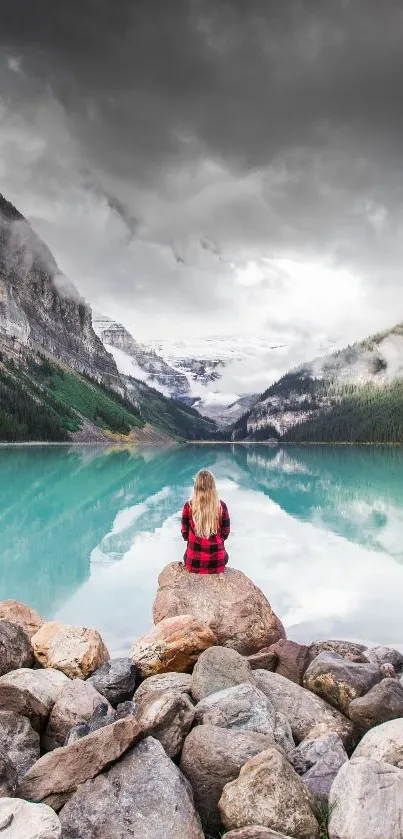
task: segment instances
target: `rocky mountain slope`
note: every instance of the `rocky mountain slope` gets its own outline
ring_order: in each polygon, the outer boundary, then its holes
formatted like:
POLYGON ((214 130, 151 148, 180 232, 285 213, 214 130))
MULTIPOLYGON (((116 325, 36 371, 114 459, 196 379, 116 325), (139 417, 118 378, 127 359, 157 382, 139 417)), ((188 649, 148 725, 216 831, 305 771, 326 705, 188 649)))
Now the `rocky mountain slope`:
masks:
POLYGON ((264 440, 273 437, 291 441, 344 442, 403 442, 403 324, 399 324, 392 329, 369 338, 330 355, 319 358, 288 373, 264 392, 252 408, 232 428, 232 439, 264 440))

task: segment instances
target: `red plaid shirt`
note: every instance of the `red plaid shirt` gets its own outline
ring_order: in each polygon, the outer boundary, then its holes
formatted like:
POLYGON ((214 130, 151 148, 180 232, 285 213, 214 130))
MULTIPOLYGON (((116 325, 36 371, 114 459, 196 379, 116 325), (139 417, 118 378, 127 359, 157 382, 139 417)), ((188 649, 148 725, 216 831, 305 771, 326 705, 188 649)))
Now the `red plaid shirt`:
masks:
POLYGON ((189 572, 200 574, 211 574, 223 572, 228 561, 228 555, 225 549, 224 543, 230 532, 230 518, 226 504, 221 500, 221 509, 217 534, 206 538, 197 536, 195 530, 190 503, 186 502, 182 511, 181 529, 182 537, 187 543, 187 548, 184 555, 184 563, 189 572))

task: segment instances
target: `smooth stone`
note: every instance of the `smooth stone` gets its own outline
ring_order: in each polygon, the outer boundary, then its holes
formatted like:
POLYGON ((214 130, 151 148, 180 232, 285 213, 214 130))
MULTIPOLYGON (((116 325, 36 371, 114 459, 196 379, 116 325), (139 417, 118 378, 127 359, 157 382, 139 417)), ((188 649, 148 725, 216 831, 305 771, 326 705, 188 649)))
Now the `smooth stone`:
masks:
POLYGON ((24 716, 17 715, 11 712, 4 711, 0 711, 0 751, 5 752, 16 767, 18 782, 28 770, 40 757, 40 740, 39 735, 32 727, 28 719, 24 716))
POLYGON ((61 825, 58 817, 50 807, 42 804, 35 804, 16 798, 2 798, 0 802, 0 831, 1 839, 61 839, 61 825))
POLYGON ((347 715, 350 703, 354 699, 366 694, 371 688, 382 679, 378 665, 354 663, 343 658, 339 654, 323 652, 311 663, 305 673, 304 680, 304 687, 316 694, 343 713, 347 715))
POLYGON ((380 665, 389 664, 393 666, 397 674, 401 674, 403 670, 403 654, 397 650, 383 646, 376 646, 367 649, 365 652, 365 657, 370 663, 380 665))
POLYGON ((403 771, 391 765, 363 757, 356 757, 342 766, 332 786, 329 799, 330 816, 328 830, 330 839, 393 839, 402 839, 403 813, 403 771))
POLYGON ((6 797, 14 796, 17 786, 18 779, 16 767, 9 757, 6 752, 0 751, 0 799, 6 797))
POLYGON ((366 733, 354 751, 353 757, 364 757, 372 759, 379 762, 384 762, 403 769, 403 718, 399 718, 391 721, 386 722, 377 726, 366 733))
POLYGON ((278 674, 258 669, 254 674, 255 682, 259 689, 270 699, 276 710, 285 714, 291 727, 294 738, 298 744, 314 731, 316 737, 332 731, 338 734, 346 747, 352 745, 354 728, 351 721, 310 691, 278 674))
POLYGON ((57 621, 53 621, 44 624, 31 640, 36 660, 45 668, 54 668, 63 672, 71 678, 75 677, 85 679, 109 660, 109 653, 98 631, 80 626, 67 625, 57 621))
POLYGON ((225 786, 219 804, 219 808, 224 826, 229 830, 250 825, 253 820, 274 830, 281 830, 299 839, 319 839, 318 809, 314 798, 304 785, 295 771, 282 754, 276 748, 269 748, 249 760, 240 770, 239 777, 225 786))
POLYGON ((304 674, 310 662, 309 655, 310 651, 309 647, 286 639, 280 639, 276 644, 272 645, 271 650, 277 657, 277 663, 275 668, 275 672, 298 684, 302 684, 304 674))
POLYGON ((136 667, 129 658, 117 658, 111 660, 105 664, 89 677, 88 681, 95 689, 98 693, 103 695, 113 707, 123 702, 132 700, 136 685, 137 671, 136 667))
POLYGON ((193 670, 191 688, 191 693, 196 702, 198 702, 211 694, 215 693, 245 682, 253 683, 253 672, 247 660, 235 650, 219 646, 215 646, 203 652, 193 670))
POLYGON ((225 785, 237 777, 241 768, 249 758, 272 745, 272 738, 255 732, 245 731, 238 731, 205 725, 194 727, 186 739, 181 756, 180 768, 192 786, 195 804, 206 833, 213 835, 219 831, 221 824, 218 803, 225 785))
POLYGON ((153 738, 149 737, 132 749, 113 767, 93 780, 82 785, 72 797, 60 813, 64 839, 130 839, 199 839, 204 839, 199 818, 195 810, 189 785, 174 763, 167 757, 161 744, 153 738))
POLYGON ((91 719, 96 709, 101 703, 112 713, 112 708, 104 697, 96 691, 94 687, 87 681, 79 679, 73 679, 61 688, 51 711, 46 728, 42 738, 42 747, 47 751, 63 746, 71 728, 79 724, 88 723, 91 719))
POLYGON ((137 689, 133 698, 138 701, 149 692, 154 692, 160 690, 170 690, 182 694, 191 694, 191 688, 192 678, 191 674, 172 672, 166 672, 168 673, 151 676, 144 680, 137 689))
POLYGON ((146 735, 149 735, 160 741, 169 757, 173 758, 178 756, 182 750, 184 742, 194 721, 195 711, 193 704, 186 694, 180 694, 168 689, 164 691, 149 692, 136 704, 136 720, 146 735))
POLYGON ((209 627, 216 637, 216 644, 230 647, 247 656, 269 646, 285 636, 284 628, 261 590, 242 572, 233 568, 227 568, 222 574, 204 575, 189 573, 181 562, 175 562, 165 566, 158 579, 159 586, 153 609, 154 622, 158 624, 163 619, 186 613, 192 614, 209 627))
POLYGON ((380 724, 403 716, 403 687, 399 682, 394 679, 385 679, 373 687, 366 695, 351 702, 349 708, 349 717, 360 729, 365 730, 380 724))
POLYGON ((253 684, 245 682, 209 695, 197 704, 195 710, 195 721, 199 724, 207 724, 234 730, 248 730, 274 737, 276 718, 276 712, 270 700, 253 684))
POLYGON ((247 659, 252 669, 252 670, 261 669, 266 669, 270 671, 275 671, 278 659, 277 655, 272 651, 272 647, 262 649, 258 652, 251 655, 247 656, 247 659))
POLYGON ((168 618, 162 621, 152 630, 134 642, 131 652, 131 659, 138 668, 141 677, 145 678, 160 673, 166 673, 170 671, 185 672, 192 668, 202 652, 216 643, 216 638, 208 627, 190 614, 183 614, 176 617, 168 618))
POLYGON ((134 717, 127 717, 102 728, 69 745, 45 754, 25 775, 18 789, 18 795, 22 798, 35 802, 42 802, 48 804, 57 810, 64 804, 80 784, 94 777, 111 764, 116 761, 132 746, 142 738, 143 733, 134 717))
POLYGON ((305 785, 324 808, 327 807, 331 786, 341 766, 348 760, 348 756, 338 735, 331 732, 313 740, 304 740, 289 757, 291 763, 305 785))
POLYGON ((28 717, 33 727, 38 731, 46 721, 62 686, 68 682, 68 677, 60 671, 51 669, 39 670, 22 668, 10 672, 0 678, 0 709, 24 716, 28 717))
POLYGON ((40 629, 44 622, 37 612, 26 605, 16 600, 11 599, 0 602, 0 621, 4 620, 9 621, 18 625, 23 629, 30 638, 40 629))
POLYGON ((20 668, 28 668, 32 666, 34 662, 33 652, 29 637, 22 627, 15 623, 5 620, 0 620, 0 677, 10 672, 20 668))
POLYGON ((252 825, 250 826, 233 830, 225 833, 223 839, 292 839, 292 837, 286 836, 282 833, 281 834, 268 828, 258 825, 252 825))
POLYGON ((310 663, 320 654, 324 652, 336 653, 346 660, 357 663, 366 663, 367 659, 365 655, 367 649, 364 645, 344 640, 326 640, 313 642, 309 647, 309 655, 310 663))

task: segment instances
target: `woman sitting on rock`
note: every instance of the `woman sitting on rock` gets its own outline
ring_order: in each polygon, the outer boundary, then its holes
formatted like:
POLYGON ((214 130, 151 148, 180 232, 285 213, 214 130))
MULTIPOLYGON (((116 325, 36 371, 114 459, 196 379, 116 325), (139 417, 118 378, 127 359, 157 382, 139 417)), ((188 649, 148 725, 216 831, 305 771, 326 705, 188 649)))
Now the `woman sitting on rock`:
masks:
POLYGON ((219 499, 214 476, 210 471, 203 469, 196 475, 192 499, 184 504, 181 523, 181 532, 184 539, 187 543, 187 548, 184 555, 184 564, 189 572, 200 574, 215 574, 223 572, 228 561, 228 555, 225 549, 224 543, 230 532, 230 520, 227 505, 219 499))

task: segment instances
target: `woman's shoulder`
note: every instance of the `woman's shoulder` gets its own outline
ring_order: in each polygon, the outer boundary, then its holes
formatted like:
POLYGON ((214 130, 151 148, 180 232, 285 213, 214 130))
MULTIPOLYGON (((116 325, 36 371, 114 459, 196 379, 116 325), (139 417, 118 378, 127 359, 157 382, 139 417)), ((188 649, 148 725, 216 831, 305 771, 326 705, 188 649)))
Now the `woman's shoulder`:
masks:
POLYGON ((220 500, 221 509, 224 511, 226 511, 228 509, 227 506, 227 504, 221 499, 220 500))

